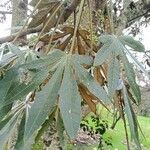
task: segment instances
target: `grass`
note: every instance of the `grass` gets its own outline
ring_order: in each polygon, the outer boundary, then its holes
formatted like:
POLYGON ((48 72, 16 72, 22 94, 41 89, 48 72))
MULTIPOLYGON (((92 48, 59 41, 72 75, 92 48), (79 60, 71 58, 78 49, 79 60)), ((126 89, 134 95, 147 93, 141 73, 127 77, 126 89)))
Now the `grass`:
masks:
MULTIPOLYGON (((127 149, 124 127, 123 122, 121 119, 117 124, 114 130, 108 130, 106 136, 105 134, 105 138, 110 137, 111 137, 112 141, 113 147, 108 147, 103 150, 125 150, 127 149)), ((140 134, 140 139, 142 147, 142 150, 150 150, 150 117, 148 117, 138 116, 138 121, 142 130, 143 134, 144 134, 145 138, 143 137, 141 133, 140 134)), ((98 144, 89 146, 81 145, 75 145, 77 146, 70 145, 68 144, 67 148, 64 150, 97 150, 98 144)), ((42 150, 43 145, 41 142, 34 146, 33 150, 42 150)), ((106 119, 108 119, 108 123, 110 124, 112 123, 112 119, 110 115, 106 115, 105 117, 104 115, 102 116, 106 119)), ((130 144, 131 150, 135 150, 135 146, 132 141, 130 144)))
MULTIPOLYGON (((106 134, 106 136, 111 137, 111 142, 112 140, 113 147, 107 147, 106 150, 125 150, 127 149, 125 133, 123 121, 121 120, 119 120, 114 130, 108 130, 106 134)), ((138 120, 140 127, 142 131, 142 134, 139 130, 139 135, 141 143, 142 149, 143 150, 150 150, 150 117, 148 117, 138 116, 138 120), (144 133, 144 138, 143 136, 144 133)), ((134 142, 131 142, 130 133, 129 134, 130 146, 131 150, 135 150, 135 146, 134 142)), ((105 119, 107 119, 109 124, 111 124, 112 120, 110 116, 111 115, 104 115, 105 119)), ((94 147, 89 149, 93 150, 97 150, 97 145, 96 146, 92 146, 94 147)), ((129 127, 128 130, 129 132, 129 127)))

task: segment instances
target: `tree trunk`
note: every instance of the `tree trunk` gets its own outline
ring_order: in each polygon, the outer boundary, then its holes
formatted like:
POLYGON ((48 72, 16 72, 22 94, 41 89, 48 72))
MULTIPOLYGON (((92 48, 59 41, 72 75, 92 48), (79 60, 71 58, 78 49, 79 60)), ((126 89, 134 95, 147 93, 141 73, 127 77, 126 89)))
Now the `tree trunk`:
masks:
MULTIPOLYGON (((19 30, 18 26, 19 27, 23 26, 25 21, 27 18, 27 10, 28 0, 12 0, 12 19, 11 26, 12 30, 11 28, 11 33, 15 33, 19 30)), ((26 44, 24 43, 26 40, 26 36, 25 36, 18 38, 17 43, 19 43, 26 44)))

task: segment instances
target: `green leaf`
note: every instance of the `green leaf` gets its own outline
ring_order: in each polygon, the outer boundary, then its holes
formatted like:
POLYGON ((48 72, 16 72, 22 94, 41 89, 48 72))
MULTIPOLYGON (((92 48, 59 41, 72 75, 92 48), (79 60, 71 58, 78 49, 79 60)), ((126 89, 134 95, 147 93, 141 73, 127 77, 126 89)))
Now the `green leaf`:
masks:
POLYGON ((104 44, 112 43, 113 37, 112 35, 104 35, 100 36, 100 42, 102 42, 104 44))
MULTIPOLYGON (((27 142, 28 144, 28 139, 32 136, 35 131, 40 128, 40 127, 44 122, 46 119, 46 118, 52 110, 54 108, 57 96, 58 96, 58 90, 59 90, 62 78, 62 76, 64 68, 63 63, 60 65, 59 65, 56 71, 53 75, 49 82, 43 87, 42 91, 41 91, 36 94, 35 101, 31 108, 30 110, 29 108, 29 116, 28 116, 25 128, 25 134, 24 138, 25 144, 25 146, 27 142)), ((64 59, 62 62, 65 61, 64 59)))
POLYGON ((17 70, 14 68, 10 69, 7 73, 6 71, 6 74, 2 80, 0 80, 0 104, 2 100, 6 97, 7 93, 11 86, 14 82, 15 80, 16 82, 16 78, 18 74, 17 70))
POLYGON ((0 130, 7 124, 12 117, 13 116, 9 116, 4 119, 0 121, 0 130))
POLYGON ((57 132, 59 139, 60 144, 63 148, 64 146, 65 142, 64 144, 65 140, 64 142, 65 138, 64 140, 64 134, 63 134, 65 129, 64 126, 64 125, 61 114, 59 113, 61 112, 58 112, 56 125, 57 127, 57 132))
POLYGON ((18 79, 17 80, 18 73, 16 68, 11 68, 10 70, 6 72, 6 74, 2 80, 0 80, 0 120, 8 113, 11 108, 12 104, 12 102, 11 102, 7 105, 8 106, 4 105, 5 101, 5 98, 9 92, 9 90, 15 83, 16 85, 16 83, 18 79))
POLYGON ((11 43, 8 43, 7 45, 10 52, 11 52, 19 57, 21 57, 23 53, 17 46, 11 43))
POLYGON ((62 83, 59 94, 60 96, 60 109, 62 116, 65 128, 68 134, 71 139, 74 139, 80 126, 81 116, 81 98, 79 93, 78 90, 77 84, 75 80, 73 75, 73 71, 71 67, 71 63, 70 61, 66 63, 63 80, 62 83))
POLYGON ((17 114, 13 116, 9 121, 0 131, 0 149, 3 149, 5 144, 10 136, 11 134, 12 133, 13 133, 15 125, 17 124, 17 119, 19 115, 20 114, 17 114))
POLYGON ((124 54, 121 52, 123 52, 125 48, 118 38, 117 38, 114 36, 108 36, 108 40, 106 35, 105 39, 103 36, 102 41, 104 42, 104 46, 97 52, 94 62, 94 66, 98 66, 105 62, 111 55, 113 53, 117 54, 116 55, 116 56, 124 54))
POLYGON ((43 134, 49 127, 49 126, 54 119, 55 114, 56 110, 56 108, 54 108, 52 112, 49 116, 47 120, 43 123, 39 131, 38 130, 38 134, 36 136, 35 140, 35 144, 38 143, 40 139, 43 134))
POLYGON ((25 127, 26 115, 24 112, 24 114, 21 121, 19 126, 18 127, 18 135, 17 140, 15 145, 15 149, 20 150, 22 150, 23 142, 24 133, 25 127))
POLYGON ((141 100, 141 94, 140 89, 136 82, 135 77, 134 69, 133 69, 132 65, 131 65, 126 57, 127 56, 125 56, 121 58, 124 65, 125 73, 126 71, 127 78, 129 82, 129 84, 131 88, 133 94, 136 100, 136 102, 138 105, 141 100))
POLYGON ((56 49, 54 50, 48 55, 43 58, 41 58, 37 60, 35 60, 29 63, 24 64, 20 66, 21 68, 30 69, 39 69, 44 68, 48 66, 52 66, 54 65, 61 60, 62 57, 65 56, 65 53, 60 50, 56 49))
POLYGON ((125 45, 129 46, 130 47, 134 50, 140 52, 144 52, 145 50, 145 48, 143 44, 139 41, 134 40, 133 37, 127 36, 120 36, 119 38, 121 42, 125 45))
POLYGON ((139 142, 138 128, 137 119, 134 112, 130 102, 128 96, 125 86, 123 86, 123 92, 125 107, 125 112, 127 116, 128 121, 131 134, 131 136, 134 140, 136 144, 137 145, 139 150, 141 150, 140 141, 139 142))
POLYGON ((8 93, 3 100, 0 101, 0 109, 4 107, 5 106, 10 104, 16 100, 20 99, 27 95, 30 92, 37 88, 39 84, 41 84, 43 81, 48 75, 48 70, 42 70, 38 72, 37 72, 30 83, 27 84, 27 85, 23 83, 21 84, 19 84, 19 83, 14 86, 11 90, 8 90, 8 93))
POLYGON ((8 104, 10 105, 5 106, 0 109, 0 121, 4 118, 11 109, 12 108, 12 104, 8 104))
POLYGON ((108 59, 110 55, 112 51, 113 50, 108 47, 111 45, 105 45, 97 52, 94 62, 94 66, 98 66, 103 64, 107 59, 107 57, 108 59))
POLYGON ((141 63, 136 59, 138 58, 136 58, 132 55, 128 49, 126 49, 127 54, 129 55, 132 60, 139 70, 141 70, 149 79, 150 77, 150 76, 147 70, 145 70, 145 69, 141 63))
POLYGON ((106 104, 109 104, 111 102, 106 92, 103 88, 103 87, 98 84, 94 79, 92 75, 85 69, 81 66, 78 66, 80 65, 74 63, 75 69, 76 72, 79 78, 79 82, 83 84, 88 88, 90 92, 94 94, 97 98, 100 98, 98 99, 102 101, 106 104))
POLYGON ((93 58, 89 56, 85 55, 74 54, 73 56, 72 54, 72 57, 74 60, 75 61, 82 65, 86 64, 84 65, 90 65, 90 67, 93 63, 93 58))
POLYGON ((109 65, 108 74, 108 92, 110 97, 112 98, 117 88, 119 80, 120 75, 119 74, 119 63, 117 59, 114 57, 116 56, 114 56, 111 61, 111 64, 109 65))

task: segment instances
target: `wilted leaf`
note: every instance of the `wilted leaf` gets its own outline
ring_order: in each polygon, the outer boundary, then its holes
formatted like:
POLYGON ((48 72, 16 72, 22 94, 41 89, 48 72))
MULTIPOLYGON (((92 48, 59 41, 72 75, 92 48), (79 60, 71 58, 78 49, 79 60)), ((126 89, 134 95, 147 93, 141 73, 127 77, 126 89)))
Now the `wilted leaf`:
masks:
POLYGON ((77 36, 77 40, 78 52, 80 55, 84 55, 86 53, 85 50, 86 52, 85 48, 86 49, 82 44, 81 40, 79 36, 77 36))
POLYGON ((80 126, 81 114, 81 98, 79 93, 78 90, 77 84, 74 78, 70 63, 72 62, 68 61, 70 62, 67 61, 65 68, 64 75, 62 83, 59 94, 60 96, 60 109, 65 128, 68 134, 71 139, 74 139, 80 126))
POLYGON ((91 100, 93 100, 91 96, 89 94, 88 96, 87 90, 83 85, 79 85, 79 90, 81 95, 83 99, 87 104, 93 113, 96 113, 96 104, 91 100))
POLYGON ((50 6, 50 8, 48 7, 41 9, 38 11, 39 12, 35 14, 32 19, 28 26, 28 28, 31 28, 39 26, 40 24, 44 22, 51 8, 50 6))
POLYGON ((74 63, 75 69, 76 72, 79 78, 80 83, 84 84, 92 94, 94 94, 98 99, 107 104, 110 103, 110 100, 106 92, 103 88, 103 87, 98 84, 87 70, 86 70, 81 66, 78 65, 74 63))
POLYGON ((95 67, 93 70, 94 79, 102 86, 104 85, 105 81, 104 75, 102 75, 101 70, 101 68, 99 67, 95 67))

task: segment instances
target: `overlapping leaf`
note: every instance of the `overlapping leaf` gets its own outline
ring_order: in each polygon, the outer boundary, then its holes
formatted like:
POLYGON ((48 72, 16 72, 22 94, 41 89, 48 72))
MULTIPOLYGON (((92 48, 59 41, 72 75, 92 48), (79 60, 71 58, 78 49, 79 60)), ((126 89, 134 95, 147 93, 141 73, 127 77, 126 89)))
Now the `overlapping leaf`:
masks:
POLYGON ((110 97, 112 98, 117 88, 119 80, 119 64, 118 60, 114 57, 113 57, 111 62, 109 66, 108 73, 108 92, 110 97))
POLYGON ((145 50, 144 45, 139 41, 134 40, 133 37, 129 36, 120 36, 119 39, 123 44, 124 45, 131 47, 133 50, 140 52, 144 52, 145 50))
POLYGON ((74 78, 70 62, 67 62, 66 66, 65 67, 64 75, 62 83, 59 94, 60 94, 60 109, 62 116, 65 128, 68 134, 71 139, 74 139, 76 135, 80 125, 81 115, 81 98, 79 93, 78 90, 77 84, 74 78))
POLYGON ((75 60, 73 61, 75 61, 80 64, 82 65, 86 64, 84 65, 88 65, 91 66, 93 63, 93 58, 89 56, 85 55, 81 55, 75 54, 71 57, 75 60))
POLYGON ((24 112, 24 114, 19 125, 18 130, 18 135, 15 146, 15 149, 20 150, 22 150, 23 142, 24 133, 25 127, 26 115, 24 112))
POLYGON ((102 36, 101 39, 102 43, 104 44, 102 48, 97 52, 94 62, 94 66, 96 66, 100 65, 106 61, 110 56, 112 53, 116 53, 116 55, 121 55, 123 50, 124 50, 124 48, 123 44, 119 41, 117 37, 113 36, 109 36, 111 35, 107 36, 102 36))
POLYGON ((141 150, 140 142, 139 141, 138 128, 137 119, 134 112, 132 107, 131 104, 130 100, 129 100, 127 92, 125 86, 123 88, 123 92, 125 107, 125 112, 127 116, 128 121, 131 134, 131 136, 134 140, 136 144, 137 145, 139 150, 141 150))
POLYGON ((29 63, 21 65, 20 67, 28 69, 39 69, 44 68, 48 66, 53 66, 58 62, 59 62, 61 58, 66 54, 64 53, 60 50, 56 49, 54 50, 48 54, 48 55, 43 58, 41 58, 37 60, 35 60, 29 63))
POLYGON ((141 94, 140 89, 136 82, 135 77, 135 75, 132 65, 131 65, 126 57, 127 56, 123 57, 122 58, 122 62, 123 60, 124 67, 127 77, 127 78, 129 82, 129 84, 131 88, 133 94, 136 100, 136 102, 138 105, 141 100, 141 94))
MULTIPOLYGON (((1 109, 5 106, 10 104, 16 100, 20 99, 27 95, 30 92, 37 88, 39 84, 41 84, 43 81, 48 75, 48 70, 43 70, 38 72, 37 72, 33 78, 31 82, 26 85, 25 83, 21 83, 21 85, 18 81, 17 84, 13 85, 13 88, 11 87, 10 86, 8 90, 5 90, 5 92, 7 92, 4 97, 3 96, 0 102, 0 109, 1 109)), ((5 81, 1 80, 6 83, 11 83, 9 82, 13 81, 14 76, 11 76, 11 80, 5 81)))
POLYGON ((0 149, 4 149, 4 145, 5 145, 7 141, 10 136, 14 131, 14 127, 16 126, 18 117, 22 115, 22 113, 18 113, 12 117, 9 121, 0 131, 0 149))
POLYGON ((107 104, 110 103, 110 100, 106 92, 103 88, 103 87, 98 84, 94 79, 92 75, 85 69, 77 63, 74 63, 75 70, 79 78, 79 82, 85 85, 92 94, 94 94, 94 95, 105 103, 107 104))
MULTIPOLYGON (((50 80, 39 93, 38 92, 35 98, 35 101, 33 105, 29 111, 29 116, 27 119, 26 125, 25 128, 25 134, 24 138, 25 146, 27 142, 28 144, 28 140, 33 134, 43 123, 46 119, 46 118, 52 110, 55 104, 58 93, 60 86, 62 78, 62 73, 63 75, 64 66, 62 62, 61 66, 60 64, 50 80)), ((63 61, 65 61, 64 59, 63 61)))
POLYGON ((3 103, 5 103, 5 97, 7 96, 8 92, 12 85, 16 84, 17 78, 17 74, 18 74, 16 69, 14 68, 10 69, 8 72, 7 71, 5 76, 0 82, 0 120, 8 113, 11 108, 11 105, 7 105, 7 106, 3 103))

